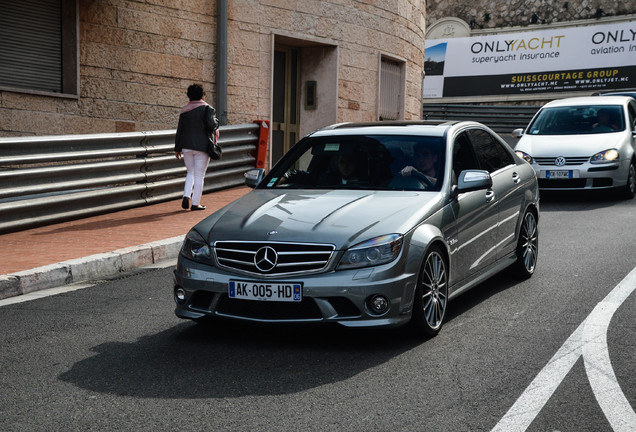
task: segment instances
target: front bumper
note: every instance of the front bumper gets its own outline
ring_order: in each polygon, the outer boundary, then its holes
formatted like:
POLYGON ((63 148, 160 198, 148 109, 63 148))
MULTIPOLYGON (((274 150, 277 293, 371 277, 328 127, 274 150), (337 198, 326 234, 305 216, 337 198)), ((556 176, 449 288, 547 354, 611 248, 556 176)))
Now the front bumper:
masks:
POLYGON ((588 162, 580 165, 568 165, 564 166, 548 165, 540 165, 536 163, 532 165, 537 175, 540 190, 584 190, 617 188, 625 186, 627 180, 629 165, 629 160, 624 161, 604 164, 592 164, 588 162))
POLYGON ((418 270, 408 271, 400 259, 382 266, 353 270, 337 271, 271 279, 228 272, 215 267, 192 261, 180 255, 174 274, 175 291, 180 288, 186 293, 182 302, 175 297, 176 306, 175 313, 179 318, 196 319, 208 317, 219 317, 258 322, 285 323, 336 323, 350 327, 384 326, 389 327, 402 325, 410 320, 418 270), (247 280, 265 283, 302 283, 302 302, 285 302, 233 299, 228 296, 228 285, 231 280, 247 280), (370 298, 376 295, 385 296, 389 303, 388 310, 380 314, 373 312, 369 306, 370 298))

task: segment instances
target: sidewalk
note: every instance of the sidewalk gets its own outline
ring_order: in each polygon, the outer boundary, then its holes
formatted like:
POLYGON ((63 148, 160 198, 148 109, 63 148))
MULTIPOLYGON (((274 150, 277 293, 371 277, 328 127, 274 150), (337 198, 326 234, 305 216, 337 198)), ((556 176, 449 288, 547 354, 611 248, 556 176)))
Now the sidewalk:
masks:
POLYGON ((204 194, 202 201, 208 208, 202 211, 181 210, 181 199, 32 229, 8 234, 0 235, 0 299, 87 280, 96 280, 168 259, 177 258, 184 235, 198 222, 222 207, 247 193, 250 189, 245 186, 204 194))

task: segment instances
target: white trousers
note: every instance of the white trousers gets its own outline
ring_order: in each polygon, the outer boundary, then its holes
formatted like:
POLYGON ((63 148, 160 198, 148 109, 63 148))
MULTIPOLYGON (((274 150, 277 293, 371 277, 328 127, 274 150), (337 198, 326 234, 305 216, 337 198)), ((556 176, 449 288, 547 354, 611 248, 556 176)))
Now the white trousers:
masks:
POLYGON ((184 149, 183 154, 183 158, 187 171, 183 196, 192 198, 192 205, 199 205, 200 203, 203 190, 204 179, 209 162, 210 157, 207 153, 195 150, 184 149))

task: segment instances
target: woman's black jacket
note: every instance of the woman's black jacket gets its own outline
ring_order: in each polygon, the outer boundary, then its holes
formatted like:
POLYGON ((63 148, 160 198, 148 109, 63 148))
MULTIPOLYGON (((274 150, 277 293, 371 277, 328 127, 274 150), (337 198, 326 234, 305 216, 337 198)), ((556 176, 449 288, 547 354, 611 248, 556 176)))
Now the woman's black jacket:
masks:
POLYGON ((205 105, 180 114, 175 140, 175 152, 180 152, 184 149, 189 149, 207 152, 209 140, 209 136, 218 128, 219 124, 215 114, 215 109, 209 105, 205 105))

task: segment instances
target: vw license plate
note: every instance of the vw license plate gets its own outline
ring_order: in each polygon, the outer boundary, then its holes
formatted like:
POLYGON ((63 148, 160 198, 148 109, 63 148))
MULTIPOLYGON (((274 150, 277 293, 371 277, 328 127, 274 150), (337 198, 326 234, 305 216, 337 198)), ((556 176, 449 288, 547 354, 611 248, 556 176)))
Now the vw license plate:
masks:
POLYGON ((250 300, 288 302, 300 302, 302 299, 302 283, 275 283, 277 282, 268 283, 249 281, 230 281, 228 285, 228 294, 230 298, 250 300))
POLYGON ((549 179, 568 179, 573 178, 572 171, 568 170, 558 170, 556 171, 547 171, 546 174, 546 178, 549 179))

